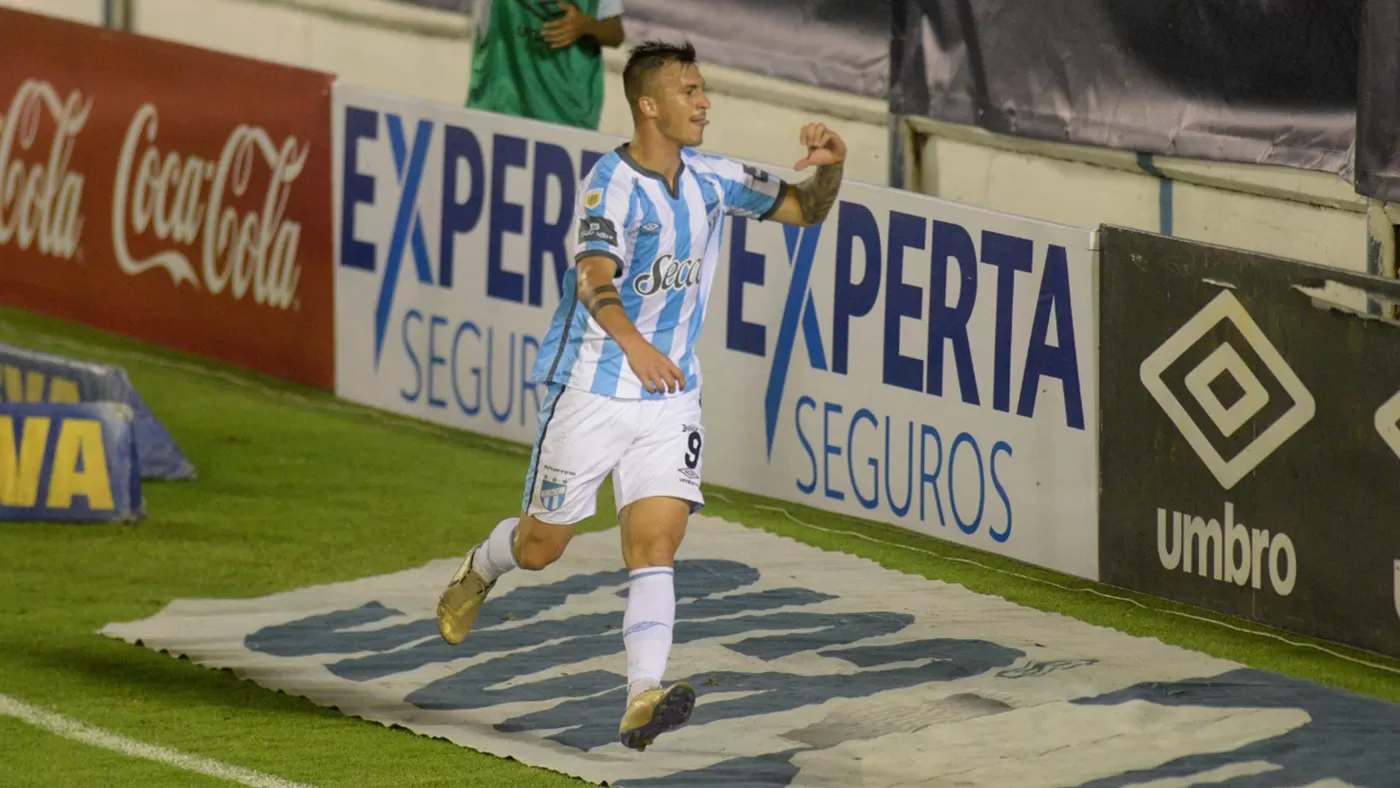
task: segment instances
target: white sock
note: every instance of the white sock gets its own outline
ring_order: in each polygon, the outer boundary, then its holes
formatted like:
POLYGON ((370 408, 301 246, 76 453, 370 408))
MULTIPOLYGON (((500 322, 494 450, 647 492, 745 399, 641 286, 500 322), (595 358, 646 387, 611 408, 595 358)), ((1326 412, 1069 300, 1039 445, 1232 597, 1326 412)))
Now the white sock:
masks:
POLYGON ((472 569, 489 583, 494 581, 505 573, 518 567, 514 554, 514 534, 519 521, 519 517, 512 517, 500 522, 477 551, 472 562, 472 569))
POLYGON ((676 610, 673 569, 669 567, 650 567, 631 571, 624 623, 624 640, 627 656, 628 702, 641 692, 659 687, 668 661, 676 610))

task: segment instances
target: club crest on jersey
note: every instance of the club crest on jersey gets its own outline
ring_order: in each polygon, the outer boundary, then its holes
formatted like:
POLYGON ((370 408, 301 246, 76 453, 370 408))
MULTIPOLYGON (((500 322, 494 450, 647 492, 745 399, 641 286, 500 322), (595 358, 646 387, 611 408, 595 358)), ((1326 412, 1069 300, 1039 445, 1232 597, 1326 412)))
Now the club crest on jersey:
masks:
POLYGON ((699 283, 702 271, 702 259, 684 260, 677 260, 671 255, 662 255, 655 260, 649 270, 643 271, 633 281, 633 288, 638 295, 645 297, 664 291, 683 290, 699 283))
POLYGON ((602 190, 594 190, 586 193, 584 201, 584 205, 586 209, 592 209, 597 207, 602 201, 602 190))

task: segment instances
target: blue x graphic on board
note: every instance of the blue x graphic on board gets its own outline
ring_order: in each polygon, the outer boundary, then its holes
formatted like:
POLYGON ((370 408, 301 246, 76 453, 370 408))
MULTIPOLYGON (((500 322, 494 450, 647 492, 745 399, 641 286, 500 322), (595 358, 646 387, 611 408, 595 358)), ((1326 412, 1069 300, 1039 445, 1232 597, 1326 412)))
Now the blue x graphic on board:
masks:
POLYGON ((418 122, 411 150, 407 147, 403 121, 397 114, 386 114, 386 118, 396 173, 401 189, 375 315, 375 364, 377 368, 379 362, 405 249, 411 233, 412 250, 418 278, 421 283, 432 284, 432 276, 427 245, 418 208, 418 197, 427 153, 433 131, 433 122, 424 118, 418 122))
POLYGON ((765 399, 765 419, 768 456, 770 460, 776 431, 776 424, 799 323, 801 327, 811 367, 825 372, 827 366, 810 284, 811 272, 821 232, 821 225, 806 228, 791 226, 784 227, 789 264, 794 268, 781 322, 765 399))

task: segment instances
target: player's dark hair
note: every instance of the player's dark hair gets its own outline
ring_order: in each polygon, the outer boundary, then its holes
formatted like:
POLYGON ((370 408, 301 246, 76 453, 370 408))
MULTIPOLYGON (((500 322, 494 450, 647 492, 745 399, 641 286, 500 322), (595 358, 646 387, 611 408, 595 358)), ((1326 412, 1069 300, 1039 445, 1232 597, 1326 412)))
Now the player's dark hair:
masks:
POLYGON ((689 42, 674 44, 661 41, 647 41, 632 48, 623 72, 623 78, 625 97, 631 107, 635 111, 648 82, 661 68, 670 63, 694 64, 697 59, 695 47, 689 42))

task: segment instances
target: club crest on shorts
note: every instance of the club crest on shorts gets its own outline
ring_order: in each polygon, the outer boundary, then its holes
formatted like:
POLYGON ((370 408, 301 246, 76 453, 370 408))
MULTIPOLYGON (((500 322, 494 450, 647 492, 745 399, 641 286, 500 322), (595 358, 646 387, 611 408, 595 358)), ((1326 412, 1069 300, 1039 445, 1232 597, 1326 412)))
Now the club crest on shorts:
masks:
POLYGON ((565 502, 567 490, 565 483, 544 479, 541 484, 539 495, 541 505, 548 511, 553 512, 559 510, 565 502))

